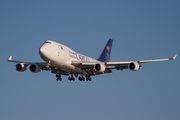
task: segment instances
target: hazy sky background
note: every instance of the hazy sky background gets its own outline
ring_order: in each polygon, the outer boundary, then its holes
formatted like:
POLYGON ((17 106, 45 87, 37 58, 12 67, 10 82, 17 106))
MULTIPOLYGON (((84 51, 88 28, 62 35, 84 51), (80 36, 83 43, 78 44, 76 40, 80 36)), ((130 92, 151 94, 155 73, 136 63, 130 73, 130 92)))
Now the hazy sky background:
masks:
POLYGON ((180 120, 180 61, 178 56, 176 60, 143 64, 141 69, 135 72, 128 70, 120 71, 114 70, 112 74, 101 75, 93 77, 91 82, 81 82, 78 80, 71 82, 67 80, 67 76, 63 76, 63 82, 57 82, 55 76, 48 71, 35 74, 29 71, 29 67, 25 72, 18 72, 14 69, 16 64, 7 62, 8 57, 12 55, 14 60, 22 60, 32 62, 43 62, 39 56, 38 50, 45 40, 53 40, 68 46, 77 52, 97 59, 109 38, 114 40, 110 61, 139 60, 173 57, 176 53, 180 55, 180 0, 89 0, 91 1, 80 0, 0 0, 0 52, 1 56, 0 83, 0 119, 3 120, 95 120, 180 120))

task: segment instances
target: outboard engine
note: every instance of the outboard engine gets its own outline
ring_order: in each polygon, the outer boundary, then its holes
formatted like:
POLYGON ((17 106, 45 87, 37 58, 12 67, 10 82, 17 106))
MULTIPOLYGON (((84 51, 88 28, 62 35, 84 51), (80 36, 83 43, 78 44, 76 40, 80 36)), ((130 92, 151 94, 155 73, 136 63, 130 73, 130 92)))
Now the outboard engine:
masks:
POLYGON ((27 66, 25 65, 23 64, 25 63, 18 63, 20 64, 16 64, 15 69, 20 72, 24 72, 25 71, 27 66))
POLYGON ((136 62, 131 62, 128 66, 129 69, 133 71, 136 71, 140 69, 140 64, 139 63, 135 61, 136 62))

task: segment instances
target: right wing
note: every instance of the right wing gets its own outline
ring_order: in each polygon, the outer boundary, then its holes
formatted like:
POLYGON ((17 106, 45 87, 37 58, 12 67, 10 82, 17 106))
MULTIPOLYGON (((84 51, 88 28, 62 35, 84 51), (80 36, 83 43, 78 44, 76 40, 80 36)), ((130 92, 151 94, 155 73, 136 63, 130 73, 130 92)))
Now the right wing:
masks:
POLYGON ((36 64, 41 68, 48 66, 47 65, 47 63, 45 62, 28 62, 22 61, 12 60, 12 56, 11 55, 8 59, 9 62, 20 63, 24 63, 22 64, 26 65, 26 67, 31 64, 36 64))
POLYGON ((20 72, 24 72, 28 66, 29 64, 30 66, 29 68, 31 72, 37 73, 41 71, 42 70, 51 70, 51 73, 58 74, 67 75, 68 77, 69 73, 62 70, 58 68, 56 68, 56 66, 50 64, 45 62, 28 62, 22 61, 12 60, 12 56, 11 55, 8 59, 9 62, 19 63, 17 65, 16 63, 15 69, 20 72))

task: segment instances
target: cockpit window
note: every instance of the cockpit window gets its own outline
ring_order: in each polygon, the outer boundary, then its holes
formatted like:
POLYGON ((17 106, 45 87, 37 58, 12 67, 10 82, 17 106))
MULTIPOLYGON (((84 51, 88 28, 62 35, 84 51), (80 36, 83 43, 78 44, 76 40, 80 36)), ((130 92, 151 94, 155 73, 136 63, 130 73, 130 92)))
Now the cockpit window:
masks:
POLYGON ((51 42, 46 41, 46 42, 43 43, 50 43, 51 45, 51 42))

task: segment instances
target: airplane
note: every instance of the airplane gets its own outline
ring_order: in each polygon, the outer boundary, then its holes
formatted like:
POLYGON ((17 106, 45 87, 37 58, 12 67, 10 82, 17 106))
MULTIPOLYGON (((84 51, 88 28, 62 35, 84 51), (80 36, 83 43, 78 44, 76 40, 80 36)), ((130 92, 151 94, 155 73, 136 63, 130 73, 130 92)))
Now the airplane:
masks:
POLYGON ((163 61, 176 59, 177 55, 177 53, 174 57, 170 58, 158 59, 147 60, 129 61, 109 62, 112 46, 113 40, 109 39, 103 50, 101 54, 97 60, 86 56, 76 52, 68 47, 64 45, 51 40, 48 40, 43 43, 39 49, 39 53, 40 57, 46 62, 26 62, 22 61, 12 60, 12 56, 11 55, 8 59, 9 62, 13 62, 18 63, 15 65, 15 69, 20 72, 24 72, 27 68, 28 64, 29 66, 29 70, 34 73, 37 73, 44 70, 48 70, 52 73, 56 74, 56 80, 58 81, 62 81, 61 75, 64 75, 69 76, 68 80, 72 81, 76 81, 75 80, 74 76, 80 80, 81 81, 85 81, 85 77, 87 81, 91 81, 91 76, 99 75, 101 74, 112 73, 113 68, 114 69, 119 70, 129 69, 133 71, 136 71, 140 69, 142 63, 145 63, 159 61, 163 61))

